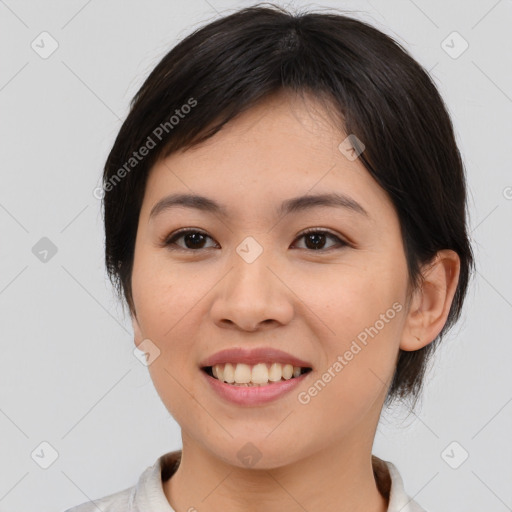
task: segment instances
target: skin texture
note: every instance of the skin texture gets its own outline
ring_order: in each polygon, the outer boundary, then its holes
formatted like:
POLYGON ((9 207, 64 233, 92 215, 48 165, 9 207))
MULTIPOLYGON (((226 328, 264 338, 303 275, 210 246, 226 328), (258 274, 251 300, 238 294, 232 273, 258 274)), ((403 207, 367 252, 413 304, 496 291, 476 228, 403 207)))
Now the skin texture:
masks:
POLYGON ((445 323, 458 279, 459 259, 453 251, 442 251, 425 272, 425 285, 407 303, 407 268, 398 217, 387 195, 358 160, 350 161, 337 147, 348 136, 335 127, 313 98, 301 99, 282 92, 240 115, 209 140, 188 152, 179 151, 156 163, 149 176, 139 219, 132 280, 136 316, 132 316, 135 345, 149 338, 161 352, 148 369, 159 396, 182 430, 183 451, 181 464, 174 476, 163 484, 166 497, 175 511, 264 511, 386 512, 387 500, 378 492, 371 465, 371 450, 381 410, 400 349, 415 350, 433 341, 445 323), (203 380, 198 363, 221 349, 273 346, 309 362, 313 369, 299 388, 273 402, 257 406, 238 406, 222 400, 203 380), (297 394, 308 390, 366 328, 372 326, 397 302, 403 307, 308 404, 298 403, 297 394), (277 217, 276 208, 283 200, 300 195, 334 191, 348 195, 363 206, 369 217, 345 208, 321 207, 277 217), (150 220, 150 209, 166 195, 177 192, 202 194, 226 206, 228 217, 175 206, 150 220), (161 242, 179 228, 195 228, 208 234, 199 248, 187 236, 178 239, 174 250, 161 242), (317 249, 299 234, 308 227, 328 230, 351 245, 340 246, 337 240, 326 237, 317 249), (264 250, 250 265, 235 250, 248 235, 252 236, 264 250), (247 467, 236 454, 250 441, 262 455, 255 467, 247 467))

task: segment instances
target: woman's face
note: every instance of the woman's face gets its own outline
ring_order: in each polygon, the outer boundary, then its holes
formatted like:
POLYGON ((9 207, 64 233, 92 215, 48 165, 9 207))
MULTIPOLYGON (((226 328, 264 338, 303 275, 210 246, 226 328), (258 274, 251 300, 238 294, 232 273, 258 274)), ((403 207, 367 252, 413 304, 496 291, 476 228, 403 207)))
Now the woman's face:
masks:
MULTIPOLYGON (((149 176, 139 220, 132 278, 133 299, 137 318, 134 323, 136 345, 149 338, 150 374, 163 403, 181 427, 184 442, 240 468, 247 464, 244 456, 253 451, 260 469, 289 464, 334 446, 371 446, 382 405, 394 370, 406 315, 407 269, 399 222, 390 200, 356 156, 338 149, 346 137, 330 124, 318 105, 279 95, 237 117, 204 144, 185 152, 177 152, 154 166, 149 176), (254 349, 263 347, 276 348, 304 361, 311 369, 289 392, 264 403, 234 403, 215 391, 200 364, 219 351, 234 348, 254 349), (222 213, 175 204, 149 215, 157 203, 171 194, 200 194, 221 206, 222 213), (323 194, 337 194, 347 201, 329 205, 309 203, 288 211, 279 208, 297 196, 313 197, 323 194), (183 227, 191 230, 166 247, 163 242, 183 227), (303 235, 304 230, 312 228, 314 233, 303 235)), ((259 389, 240 387, 234 393, 255 392, 259 389)))

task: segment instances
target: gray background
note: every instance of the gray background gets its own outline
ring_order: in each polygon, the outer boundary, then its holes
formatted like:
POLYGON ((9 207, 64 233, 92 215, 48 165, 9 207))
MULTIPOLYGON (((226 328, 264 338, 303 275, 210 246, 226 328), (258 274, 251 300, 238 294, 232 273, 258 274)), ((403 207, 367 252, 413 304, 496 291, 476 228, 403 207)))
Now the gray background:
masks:
MULTIPOLYGON (((56 511, 127 488, 163 453, 180 447, 179 428, 160 401, 146 369, 134 355, 131 325, 114 298, 103 266, 103 230, 99 202, 92 193, 99 184, 103 164, 136 90, 163 55, 190 31, 226 12, 255 2, 219 0, 160 1, 78 0, 36 2, 0 0, 0 234, 0 308, 1 322, 0 397, 0 511, 56 511), (30 46, 34 40, 39 52, 50 50, 52 41, 40 33, 46 30, 60 46, 45 59, 30 46), (46 236, 58 251, 44 255, 49 243, 46 236), (54 449, 59 456, 46 470, 40 466, 51 463, 54 449)), ((379 426, 373 453, 395 463, 403 475, 407 492, 429 511, 502 512, 512 509, 512 390, 511 381, 512 275, 510 270, 512 199, 511 147, 512 109, 511 37, 512 7, 511 0, 453 1, 399 0, 374 2, 279 2, 283 5, 344 8, 400 41, 432 75, 450 111, 467 168, 470 192, 471 226, 478 271, 470 289, 463 317, 436 355, 423 400, 415 415, 397 407, 384 413, 379 426), (464 45, 462 38, 470 45, 455 59, 464 45)))

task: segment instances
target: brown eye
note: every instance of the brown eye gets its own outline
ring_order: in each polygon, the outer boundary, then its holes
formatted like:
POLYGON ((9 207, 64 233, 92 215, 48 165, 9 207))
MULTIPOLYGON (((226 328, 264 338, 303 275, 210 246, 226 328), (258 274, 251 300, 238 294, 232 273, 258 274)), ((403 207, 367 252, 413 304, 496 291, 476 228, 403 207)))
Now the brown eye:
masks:
MULTIPOLYGON (((172 234, 164 241, 163 245, 173 250, 194 251, 210 248, 205 246, 207 239, 214 240, 204 232, 192 229, 182 229, 172 234), (183 245, 176 243, 179 239, 183 239, 183 245)), ((326 230, 312 228, 302 233, 296 240, 304 238, 305 242, 304 249, 312 251, 326 251, 336 247, 340 248, 349 245, 339 237, 332 233, 326 230), (326 242, 329 238, 336 242, 333 246, 325 248, 326 242)))
POLYGON ((175 246, 179 249, 186 250, 193 250, 204 249, 205 240, 209 238, 212 239, 206 233, 196 230, 187 229, 185 230, 180 230, 169 237, 165 242, 165 246, 175 246), (184 241, 185 247, 175 244, 177 240, 181 239, 182 237, 184 241))
POLYGON ((314 251, 318 251, 327 250, 332 248, 332 246, 325 249, 324 247, 326 239, 330 238, 336 241, 338 245, 342 247, 348 245, 348 244, 332 233, 328 231, 312 228, 302 233, 297 239, 304 238, 306 247, 304 248, 314 251))

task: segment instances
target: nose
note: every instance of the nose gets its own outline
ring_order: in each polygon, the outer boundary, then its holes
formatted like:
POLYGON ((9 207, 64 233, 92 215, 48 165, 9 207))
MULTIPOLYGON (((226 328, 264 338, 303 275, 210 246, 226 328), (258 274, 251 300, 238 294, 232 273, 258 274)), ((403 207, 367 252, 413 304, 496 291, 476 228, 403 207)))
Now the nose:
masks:
POLYGON ((232 259, 232 265, 226 276, 218 284, 214 289, 215 294, 210 313, 214 321, 219 327, 237 329, 247 331, 256 331, 270 329, 289 323, 294 315, 293 294, 283 278, 276 269, 272 268, 271 264, 264 251, 260 256, 250 263, 246 261, 235 252, 232 259))

